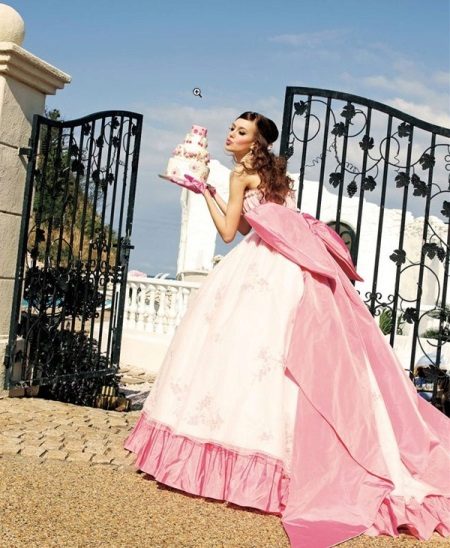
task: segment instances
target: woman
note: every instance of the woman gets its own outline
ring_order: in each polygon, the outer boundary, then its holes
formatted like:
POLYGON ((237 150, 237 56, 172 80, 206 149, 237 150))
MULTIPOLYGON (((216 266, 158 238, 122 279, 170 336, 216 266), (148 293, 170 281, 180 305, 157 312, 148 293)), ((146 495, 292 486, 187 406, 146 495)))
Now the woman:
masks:
POLYGON ((156 382, 138 422, 124 446, 137 454, 136 465, 159 481, 187 492, 280 514, 293 547, 327 547, 363 533, 371 535, 409 533, 426 540, 434 531, 450 535, 450 420, 418 396, 349 279, 360 280, 343 241, 323 223, 296 210, 284 159, 275 157, 269 150, 279 134, 274 122, 259 114, 245 111, 232 125, 224 148, 235 156, 236 166, 230 177, 230 197, 227 205, 211 186, 189 179, 195 192, 202 192, 218 232, 226 243, 233 240, 238 230, 247 236, 214 268, 191 303, 171 343, 156 382), (349 382, 355 388, 347 398, 349 382))

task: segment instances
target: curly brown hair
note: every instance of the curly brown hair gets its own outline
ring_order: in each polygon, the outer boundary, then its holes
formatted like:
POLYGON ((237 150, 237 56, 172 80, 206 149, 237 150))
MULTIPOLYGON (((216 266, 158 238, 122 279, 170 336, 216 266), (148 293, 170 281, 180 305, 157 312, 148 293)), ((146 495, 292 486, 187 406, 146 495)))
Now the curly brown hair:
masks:
POLYGON ((257 129, 256 139, 251 150, 251 167, 242 163, 243 170, 249 174, 258 174, 261 180, 258 189, 262 190, 265 201, 283 204, 287 195, 293 192, 293 180, 287 176, 286 172, 287 166, 287 162, 285 158, 281 156, 277 156, 270 151, 268 146, 277 140, 279 133, 276 125, 273 121, 261 114, 254 112, 246 111, 237 118, 255 122, 257 129))

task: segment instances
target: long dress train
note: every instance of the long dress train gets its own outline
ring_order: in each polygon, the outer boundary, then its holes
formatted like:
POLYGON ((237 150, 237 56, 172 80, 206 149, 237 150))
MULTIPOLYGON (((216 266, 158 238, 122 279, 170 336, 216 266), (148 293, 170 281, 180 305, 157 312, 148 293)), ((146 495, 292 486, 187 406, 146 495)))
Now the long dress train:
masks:
POLYGON ((253 229, 210 273, 190 305, 172 341, 155 384, 145 404, 140 418, 124 446, 137 454, 136 466, 165 484, 196 494, 280 514, 293 547, 328 547, 363 533, 371 535, 408 533, 425 540, 435 531, 445 536, 450 534, 450 420, 419 397, 349 279, 359 279, 343 241, 325 224, 297 211, 292 197, 283 206, 262 201, 259 191, 246 191, 243 213, 253 229))

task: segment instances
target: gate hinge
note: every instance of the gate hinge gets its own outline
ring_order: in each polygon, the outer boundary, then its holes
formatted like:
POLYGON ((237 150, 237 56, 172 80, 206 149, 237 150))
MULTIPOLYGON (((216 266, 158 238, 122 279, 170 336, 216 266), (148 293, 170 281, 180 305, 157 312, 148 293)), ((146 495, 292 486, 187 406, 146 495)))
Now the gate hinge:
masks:
POLYGON ((120 244, 119 243, 114 243, 112 247, 114 247, 116 248, 120 246, 122 249, 134 249, 135 246, 131 244, 131 242, 129 238, 128 237, 124 237, 120 239, 120 244))
POLYGON ((121 254, 120 255, 120 259, 122 263, 125 258, 127 262, 129 257, 131 248, 133 250, 135 246, 131 244, 130 239, 129 237, 124 237, 120 239, 120 243, 114 244, 113 243, 113 247, 120 247, 121 254))
POLYGON ((4 359, 3 364, 5 368, 8 368, 10 365, 10 346, 8 342, 5 347, 4 359))
POLYGON ((19 147, 18 150, 18 155, 21 156, 25 156, 29 159, 31 158, 32 152, 32 148, 30 147, 19 147))

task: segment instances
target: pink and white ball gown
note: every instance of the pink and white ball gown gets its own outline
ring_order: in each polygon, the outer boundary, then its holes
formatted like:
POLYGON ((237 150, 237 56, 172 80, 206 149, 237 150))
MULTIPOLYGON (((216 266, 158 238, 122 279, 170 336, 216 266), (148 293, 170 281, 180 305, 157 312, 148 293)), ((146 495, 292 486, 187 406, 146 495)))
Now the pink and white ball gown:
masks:
POLYGON ((191 493, 279 514, 293 547, 328 547, 364 533, 370 535, 408 533, 425 540, 435 531, 444 536, 450 535, 450 420, 419 396, 349 279, 359 279, 343 241, 325 224, 297 211, 293 198, 288 197, 285 204, 264 203, 259 189, 245 192, 243 211, 253 230, 215 266, 191 302, 173 338, 155 384, 145 404, 139 420, 124 445, 137 454, 136 466, 165 484, 191 493))

